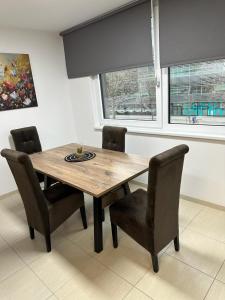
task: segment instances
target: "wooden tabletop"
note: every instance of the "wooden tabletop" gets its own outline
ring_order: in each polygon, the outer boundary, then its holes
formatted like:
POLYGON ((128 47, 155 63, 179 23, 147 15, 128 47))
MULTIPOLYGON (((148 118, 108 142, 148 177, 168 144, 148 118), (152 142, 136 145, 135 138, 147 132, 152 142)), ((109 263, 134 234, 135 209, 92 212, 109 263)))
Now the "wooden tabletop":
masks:
POLYGON ((66 162, 64 159, 66 155, 76 152, 76 150, 80 145, 74 143, 30 155, 31 160, 33 164, 34 169, 40 172, 48 175, 62 182, 79 189, 97 198, 101 196, 130 180, 147 171, 149 166, 149 158, 141 157, 140 155, 130 154, 86 146, 82 146, 84 151, 96 152, 96 157, 88 161, 80 162, 66 162))

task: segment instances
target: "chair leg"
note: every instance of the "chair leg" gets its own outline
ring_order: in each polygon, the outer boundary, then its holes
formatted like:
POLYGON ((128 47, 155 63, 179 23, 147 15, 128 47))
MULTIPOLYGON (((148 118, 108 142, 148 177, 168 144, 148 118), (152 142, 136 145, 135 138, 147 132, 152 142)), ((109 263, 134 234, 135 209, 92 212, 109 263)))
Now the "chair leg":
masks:
POLYGON ((114 248, 117 248, 118 246, 118 240, 117 229, 117 225, 116 225, 112 223, 111 224, 112 236, 113 240, 113 244, 114 248))
POLYGON ((50 234, 46 234, 45 236, 46 246, 47 252, 51 252, 51 241, 50 234))
POLYGON ((35 239, 34 228, 29 225, 29 229, 30 237, 33 241, 34 237, 35 239))
POLYGON ((87 229, 87 224, 86 213, 85 206, 81 206, 80 208, 80 212, 81 216, 84 229, 87 229))
POLYGON ((153 269, 156 274, 159 270, 158 257, 157 255, 153 255, 151 254, 153 269))
POLYGON ((103 207, 102 212, 102 222, 106 221, 105 220, 105 211, 103 207))
POLYGON ((175 237, 174 242, 174 246, 176 251, 179 251, 180 249, 179 239, 179 235, 175 237))

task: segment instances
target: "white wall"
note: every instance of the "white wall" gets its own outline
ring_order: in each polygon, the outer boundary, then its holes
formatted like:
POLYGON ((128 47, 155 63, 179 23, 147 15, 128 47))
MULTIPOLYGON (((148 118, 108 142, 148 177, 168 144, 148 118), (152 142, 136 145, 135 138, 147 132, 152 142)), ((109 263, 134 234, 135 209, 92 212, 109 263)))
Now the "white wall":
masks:
MULTIPOLYGON (((142 154, 150 158, 152 156, 171 147, 181 143, 185 143, 190 146, 190 151, 186 157, 185 161, 182 185, 181 193, 188 196, 202 200, 225 206, 225 143, 221 142, 222 143, 192 139, 184 139, 169 137, 128 134, 126 142, 126 152, 133 153, 142 154)), ((79 79, 69 80, 71 100, 73 104, 73 114, 76 121, 77 137, 79 141, 90 145, 101 146, 101 131, 94 131, 94 121, 92 111, 92 106, 90 85, 89 78, 79 79)), ((143 176, 138 179, 146 183, 147 183, 147 176, 143 176)))
MULTIPOLYGON (((11 129, 25 126, 36 125, 39 133, 43 149, 49 148, 74 141, 76 138, 74 119, 74 115, 71 110, 71 103, 69 97, 68 81, 66 73, 62 40, 57 34, 53 34, 36 31, 24 31, 0 29, 0 52, 17 53, 26 53, 30 55, 30 60, 32 69, 35 88, 38 102, 38 107, 0 112, 0 149, 10 147, 9 138, 9 133, 11 129)), ((11 191, 16 188, 14 181, 5 160, 0 157, 0 195, 11 191)))

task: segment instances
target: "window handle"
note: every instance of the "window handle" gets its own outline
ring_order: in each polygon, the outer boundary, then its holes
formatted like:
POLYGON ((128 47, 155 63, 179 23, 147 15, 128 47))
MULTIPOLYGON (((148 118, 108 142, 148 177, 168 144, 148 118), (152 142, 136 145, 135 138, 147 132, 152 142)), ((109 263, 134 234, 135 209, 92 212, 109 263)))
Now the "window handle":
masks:
POLYGON ((156 79, 156 87, 159 88, 160 88, 160 80, 158 79, 156 79))

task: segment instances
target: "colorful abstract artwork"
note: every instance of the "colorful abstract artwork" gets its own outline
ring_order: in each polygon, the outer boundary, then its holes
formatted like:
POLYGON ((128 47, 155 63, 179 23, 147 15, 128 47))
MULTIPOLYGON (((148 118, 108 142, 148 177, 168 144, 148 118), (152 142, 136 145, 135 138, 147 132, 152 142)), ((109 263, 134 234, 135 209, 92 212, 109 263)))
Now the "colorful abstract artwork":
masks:
POLYGON ((33 79, 29 56, 28 54, 18 54, 4 53, 0 53, 0 111, 32 107, 38 106, 37 101, 33 79))

